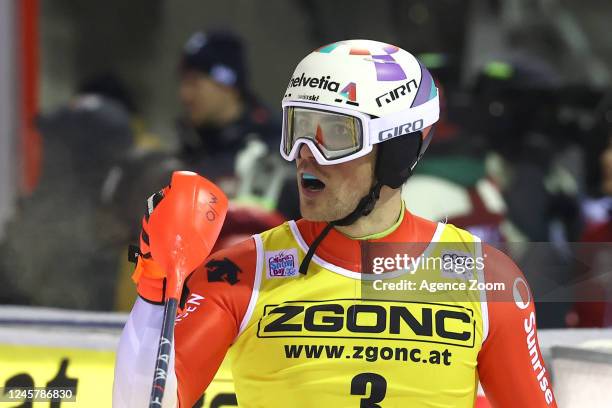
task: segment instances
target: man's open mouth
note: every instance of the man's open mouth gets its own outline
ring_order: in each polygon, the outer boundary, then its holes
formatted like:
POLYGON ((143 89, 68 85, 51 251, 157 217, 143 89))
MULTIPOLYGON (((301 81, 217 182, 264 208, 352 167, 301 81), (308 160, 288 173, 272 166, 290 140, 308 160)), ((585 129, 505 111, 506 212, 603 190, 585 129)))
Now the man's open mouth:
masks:
POLYGON ((305 172, 301 174, 301 187, 310 191, 320 191, 325 188, 325 184, 315 176, 313 174, 305 172))

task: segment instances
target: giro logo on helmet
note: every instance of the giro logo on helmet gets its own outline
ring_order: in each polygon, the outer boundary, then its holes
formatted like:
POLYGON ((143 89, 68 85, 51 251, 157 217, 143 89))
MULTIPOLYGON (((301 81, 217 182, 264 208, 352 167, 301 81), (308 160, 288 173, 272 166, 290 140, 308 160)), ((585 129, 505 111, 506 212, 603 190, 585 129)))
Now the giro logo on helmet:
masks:
POLYGON ((303 86, 304 87, 316 88, 323 89, 334 92, 337 92, 340 86, 340 82, 330 81, 331 77, 329 75, 318 78, 310 77, 306 77, 302 72, 301 76, 292 78, 290 79, 288 87, 290 88, 303 86))
POLYGON ((387 129, 380 131, 378 137, 380 142, 389 139, 406 134, 418 131, 423 129, 424 122, 423 119, 418 119, 418 120, 400 125, 393 128, 387 129))
POLYGON ((396 88, 377 97, 376 102, 379 107, 382 107, 381 99, 384 97, 384 103, 388 104, 398 99, 402 96, 404 96, 408 93, 410 93, 414 90, 418 89, 417 82, 413 79, 405 84, 403 84, 396 88), (413 86, 411 89, 411 85, 413 86))

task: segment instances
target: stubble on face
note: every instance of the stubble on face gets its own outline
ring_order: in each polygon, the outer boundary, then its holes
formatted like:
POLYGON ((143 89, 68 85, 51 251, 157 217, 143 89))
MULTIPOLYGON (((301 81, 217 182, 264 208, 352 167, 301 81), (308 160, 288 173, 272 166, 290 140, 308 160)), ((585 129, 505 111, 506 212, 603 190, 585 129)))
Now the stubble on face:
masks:
MULTIPOLYGON (((367 194, 372 186, 376 152, 374 151, 363 157, 342 164, 322 166, 318 164, 309 151, 296 159, 298 184, 300 195, 300 210, 303 218, 313 221, 323 221, 327 222, 343 218, 353 211, 363 196, 367 194), (301 183, 301 177, 304 172, 311 173, 325 183, 325 187, 322 191, 315 194, 306 194, 301 183)), ((306 146, 302 146, 302 151, 309 148, 306 146)))

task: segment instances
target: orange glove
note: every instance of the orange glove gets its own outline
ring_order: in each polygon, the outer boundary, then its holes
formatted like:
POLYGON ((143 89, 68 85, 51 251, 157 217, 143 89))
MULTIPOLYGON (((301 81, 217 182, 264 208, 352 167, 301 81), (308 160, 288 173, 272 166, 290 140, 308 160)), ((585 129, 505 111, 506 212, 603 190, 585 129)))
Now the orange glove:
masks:
POLYGON ((197 266, 203 262, 214 246, 224 221, 228 205, 227 199, 221 190, 209 180, 190 172, 174 172, 172 179, 172 184, 151 196, 147 201, 147 210, 143 218, 137 266, 132 278, 137 285, 137 289, 140 296, 153 303, 163 303, 167 297, 180 298, 184 282, 197 266))
POLYGON ((148 198, 146 211, 142 221, 142 228, 140 236, 139 248, 136 268, 132 275, 132 279, 137 285, 138 294, 143 298, 153 303, 163 304, 165 297, 165 281, 166 273, 161 266, 154 261, 150 251, 148 229, 148 221, 156 206, 164 199, 170 188, 166 187, 148 198))

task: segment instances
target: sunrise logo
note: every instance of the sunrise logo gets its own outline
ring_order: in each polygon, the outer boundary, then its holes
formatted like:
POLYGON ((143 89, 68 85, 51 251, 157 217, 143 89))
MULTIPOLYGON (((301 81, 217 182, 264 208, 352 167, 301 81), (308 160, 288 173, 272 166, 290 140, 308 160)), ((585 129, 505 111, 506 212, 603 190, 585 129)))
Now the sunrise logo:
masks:
MULTIPOLYGON (((407 78, 406 74, 401 67, 395 60, 392 55, 400 49, 396 46, 385 44, 384 46, 378 47, 375 49, 370 49, 363 47, 350 46, 348 49, 350 55, 356 55, 369 56, 369 59, 373 62, 376 72, 378 81, 396 81, 408 79, 407 78)), ((331 53, 339 47, 345 44, 342 41, 327 45, 317 50, 319 53, 331 53)))

